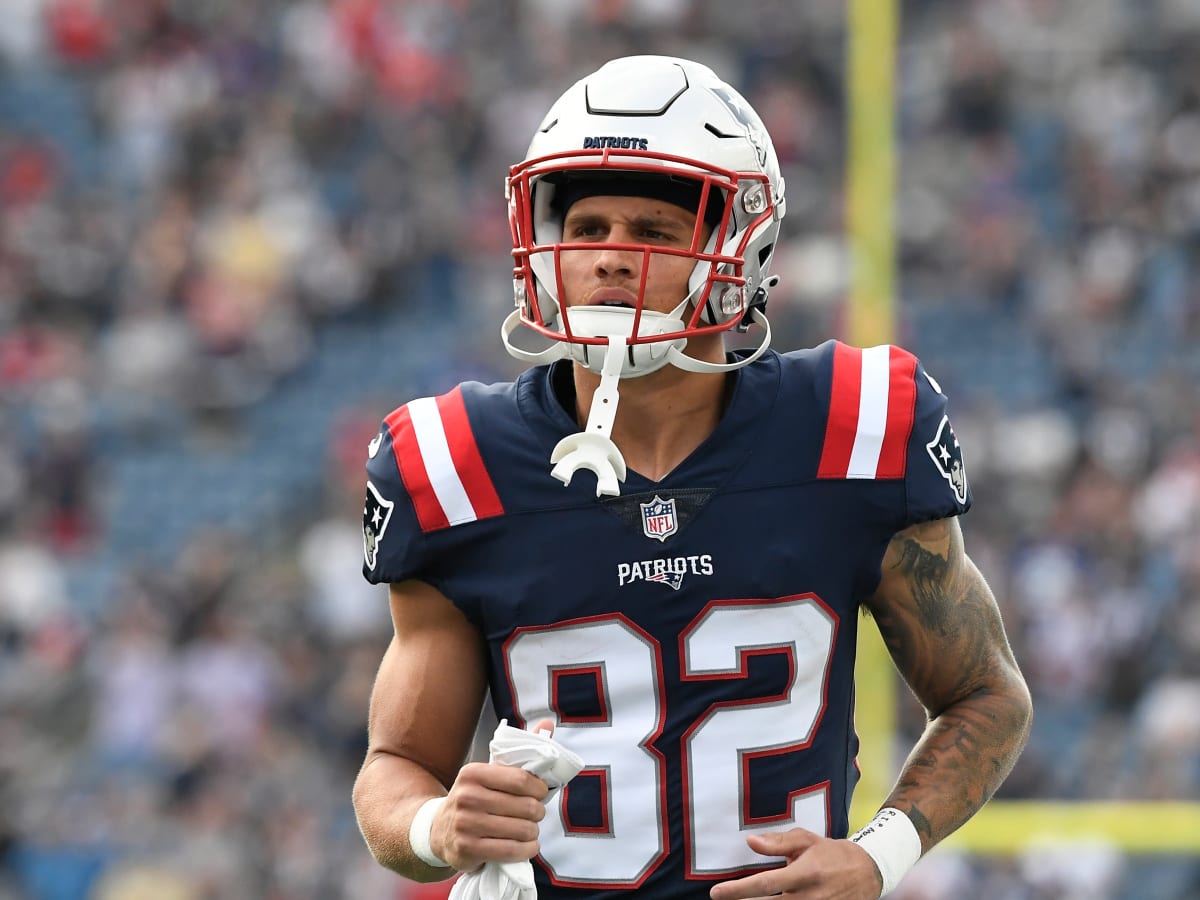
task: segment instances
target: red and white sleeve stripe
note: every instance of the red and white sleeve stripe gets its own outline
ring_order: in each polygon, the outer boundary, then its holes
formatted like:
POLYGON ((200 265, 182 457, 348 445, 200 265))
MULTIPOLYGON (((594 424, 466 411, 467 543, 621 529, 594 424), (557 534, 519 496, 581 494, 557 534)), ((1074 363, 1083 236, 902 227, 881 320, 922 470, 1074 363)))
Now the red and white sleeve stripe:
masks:
POLYGON ((391 434, 394 453, 403 482, 413 502, 419 525, 425 533, 502 514, 504 510, 487 470, 471 427, 460 387, 440 397, 414 400, 394 412, 385 420, 391 434))
POLYGON ((907 459, 907 448, 914 422, 916 399, 916 356, 890 344, 861 349, 838 343, 834 349, 832 390, 818 477, 824 479, 896 479, 904 477, 907 459))

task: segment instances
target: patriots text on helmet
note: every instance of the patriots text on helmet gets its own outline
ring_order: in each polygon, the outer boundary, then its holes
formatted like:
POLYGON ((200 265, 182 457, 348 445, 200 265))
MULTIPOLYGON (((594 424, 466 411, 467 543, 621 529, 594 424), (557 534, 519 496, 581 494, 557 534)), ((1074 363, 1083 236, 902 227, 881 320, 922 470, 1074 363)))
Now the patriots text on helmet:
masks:
POLYGON ((649 144, 646 138, 623 136, 610 136, 591 136, 584 138, 583 149, 628 149, 645 151, 649 149, 649 144))

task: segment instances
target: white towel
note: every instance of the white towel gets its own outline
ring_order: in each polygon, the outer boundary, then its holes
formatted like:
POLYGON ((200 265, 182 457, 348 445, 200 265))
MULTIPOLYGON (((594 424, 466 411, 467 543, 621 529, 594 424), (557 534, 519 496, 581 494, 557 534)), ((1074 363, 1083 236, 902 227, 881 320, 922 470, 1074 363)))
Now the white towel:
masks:
MULTIPOLYGON (((519 767, 541 778, 550 789, 546 802, 584 767, 583 760, 575 753, 553 740, 547 733, 525 731, 508 725, 506 720, 501 720, 489 744, 490 762, 519 767)), ((529 861, 502 863, 490 862, 471 872, 463 873, 454 884, 449 900, 536 900, 537 894, 532 866, 529 861)))

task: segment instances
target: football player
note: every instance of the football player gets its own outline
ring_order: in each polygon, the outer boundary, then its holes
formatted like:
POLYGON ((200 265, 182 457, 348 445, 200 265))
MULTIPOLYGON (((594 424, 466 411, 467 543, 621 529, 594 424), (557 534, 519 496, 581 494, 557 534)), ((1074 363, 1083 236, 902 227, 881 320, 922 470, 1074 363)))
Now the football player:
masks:
POLYGON ((364 519, 366 578, 389 584, 394 636, 380 667, 369 713, 370 747, 353 793, 359 825, 376 859, 413 880, 431 881, 490 862, 533 860, 540 897, 877 897, 891 889, 918 858, 981 809, 1010 771, 1027 738, 1032 707, 990 590, 965 551, 957 518, 973 502, 943 392, 914 356, 895 345, 859 349, 837 342, 782 354, 769 349, 769 269, 785 208, 785 185, 770 138, 749 103, 707 67, 684 59, 644 56, 614 60, 574 85, 553 105, 507 182, 514 262, 515 309, 500 329, 506 348, 532 366, 512 384, 463 383, 443 396, 412 400, 388 415, 369 451, 364 519), (848 808, 857 778, 853 675, 857 628, 878 627, 902 676, 928 712, 928 724, 877 816, 851 835, 848 808), (556 740, 579 756, 585 768, 547 803, 546 783, 520 768, 467 760, 486 697, 486 713, 527 728, 549 720, 556 740), (748 349, 726 351, 725 333, 754 327, 760 339, 748 349))

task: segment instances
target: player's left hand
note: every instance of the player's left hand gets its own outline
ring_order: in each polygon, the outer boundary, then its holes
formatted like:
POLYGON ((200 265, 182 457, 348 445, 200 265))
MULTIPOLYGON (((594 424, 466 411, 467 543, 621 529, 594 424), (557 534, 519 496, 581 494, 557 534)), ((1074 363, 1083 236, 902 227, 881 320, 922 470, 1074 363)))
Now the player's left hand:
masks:
POLYGON ((711 900, 747 900, 777 896, 800 898, 807 900, 878 900, 882 890, 882 880, 874 863, 864 850, 851 841, 826 838, 808 830, 797 828, 788 831, 749 836, 746 843, 757 853, 767 856, 785 857, 785 866, 715 885, 710 892, 711 900))

